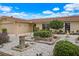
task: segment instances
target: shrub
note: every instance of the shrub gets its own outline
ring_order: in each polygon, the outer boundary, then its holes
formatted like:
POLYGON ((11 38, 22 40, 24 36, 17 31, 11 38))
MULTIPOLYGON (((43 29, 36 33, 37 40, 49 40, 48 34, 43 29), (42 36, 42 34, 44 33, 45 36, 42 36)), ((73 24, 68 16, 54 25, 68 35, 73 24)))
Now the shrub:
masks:
POLYGON ((34 31, 38 31, 39 29, 39 27, 35 27, 34 30, 34 31))
POLYGON ((59 29, 63 28, 64 22, 62 21, 57 20, 53 20, 52 22, 51 20, 49 24, 52 29, 59 29))
POLYGON ((58 56, 79 56, 79 46, 75 46, 77 45, 70 43, 72 42, 62 40, 58 42, 57 42, 55 46, 53 51, 53 55, 58 56))
POLYGON ((2 31, 3 33, 8 31, 6 30, 8 29, 3 28, 5 29, 2 29, 2 31))
POLYGON ((52 32, 48 30, 38 30, 40 31, 35 31, 33 35, 36 36, 38 36, 44 38, 51 37, 52 36, 52 32))
POLYGON ((55 34, 57 34, 59 32, 56 30, 52 32, 55 34))
POLYGON ((59 33, 63 33, 63 30, 59 30, 59 33))

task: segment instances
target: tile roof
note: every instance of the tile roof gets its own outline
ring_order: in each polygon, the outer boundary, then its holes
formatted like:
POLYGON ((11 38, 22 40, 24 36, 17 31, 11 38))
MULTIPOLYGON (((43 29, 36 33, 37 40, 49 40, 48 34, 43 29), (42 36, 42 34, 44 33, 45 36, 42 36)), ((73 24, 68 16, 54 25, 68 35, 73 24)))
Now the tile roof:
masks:
MULTIPOLYGON (((55 20, 68 21, 79 21, 79 16, 71 16, 63 17, 51 18, 46 18, 34 19, 25 19, 15 18, 11 16, 11 17, 7 17, 9 18, 11 18, 17 22, 30 23, 41 23, 48 22, 54 20, 55 20)), ((2 18, 6 18, 7 16, 2 16, 2 18)))
POLYGON ((79 16, 66 16, 68 17, 63 17, 51 18, 45 18, 37 19, 33 19, 31 20, 33 24, 34 23, 39 23, 48 22, 53 20, 57 20, 66 21, 79 21, 79 16))
POLYGON ((31 21, 29 20, 17 18, 10 16, 12 17, 7 16, 3 16, 0 18, 6 18, 16 21, 14 22, 19 22, 23 23, 21 22, 26 23, 31 23, 31 21))

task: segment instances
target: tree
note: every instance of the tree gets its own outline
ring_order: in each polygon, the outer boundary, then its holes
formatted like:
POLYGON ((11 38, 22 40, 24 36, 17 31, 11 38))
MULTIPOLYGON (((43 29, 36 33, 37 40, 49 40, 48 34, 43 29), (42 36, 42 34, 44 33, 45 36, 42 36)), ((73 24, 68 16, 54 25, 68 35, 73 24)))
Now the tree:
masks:
POLYGON ((49 24, 52 29, 59 29, 63 28, 64 22, 62 21, 57 20, 53 20, 52 22, 51 20, 49 24))

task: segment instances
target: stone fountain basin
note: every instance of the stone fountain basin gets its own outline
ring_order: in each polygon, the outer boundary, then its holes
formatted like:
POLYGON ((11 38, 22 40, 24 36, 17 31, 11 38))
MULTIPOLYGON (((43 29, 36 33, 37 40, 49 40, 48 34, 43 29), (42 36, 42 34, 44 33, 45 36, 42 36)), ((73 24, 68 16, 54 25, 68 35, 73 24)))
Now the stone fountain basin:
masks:
POLYGON ((25 48, 21 48, 20 45, 18 45, 12 48, 12 50, 19 51, 20 52, 25 51, 25 50, 30 48, 31 46, 29 44, 25 44, 25 48))

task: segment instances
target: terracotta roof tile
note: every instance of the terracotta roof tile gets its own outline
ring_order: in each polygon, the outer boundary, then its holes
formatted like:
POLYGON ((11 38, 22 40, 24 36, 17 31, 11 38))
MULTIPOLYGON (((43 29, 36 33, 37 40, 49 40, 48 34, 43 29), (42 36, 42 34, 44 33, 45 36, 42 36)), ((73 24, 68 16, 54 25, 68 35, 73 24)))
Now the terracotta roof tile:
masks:
POLYGON ((62 20, 64 19, 52 18, 42 18, 40 19, 33 19, 31 20, 33 24, 34 23, 43 23, 48 22, 54 20, 62 20))
POLYGON ((17 18, 10 16, 12 17, 7 16, 3 16, 0 18, 8 18, 14 20, 15 22, 19 22, 23 23, 21 22, 26 23, 31 23, 31 21, 29 20, 17 18))
POLYGON ((70 16, 66 17, 62 17, 52 18, 45 18, 37 19, 33 19, 31 20, 33 24, 34 23, 39 23, 48 22, 53 20, 57 20, 66 21, 79 21, 79 16, 70 16))
MULTIPOLYGON (((79 21, 79 16, 70 16, 66 17, 62 17, 52 18, 46 18, 34 19, 29 19, 31 20, 27 19, 23 19, 11 17, 8 18, 11 18, 17 22, 30 23, 41 23, 48 22, 53 20, 57 20, 66 21, 79 21)), ((8 16, 4 16, 2 17, 6 17, 8 16)))

